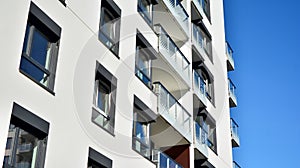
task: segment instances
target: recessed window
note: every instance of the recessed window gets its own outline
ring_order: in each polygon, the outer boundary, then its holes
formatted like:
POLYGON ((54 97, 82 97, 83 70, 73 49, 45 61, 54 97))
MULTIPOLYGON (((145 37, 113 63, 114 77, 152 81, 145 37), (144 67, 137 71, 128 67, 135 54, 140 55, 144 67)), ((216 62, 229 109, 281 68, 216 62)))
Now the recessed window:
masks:
POLYGON ((97 61, 96 74, 94 86, 93 108, 92 113, 92 121, 96 124, 103 128, 111 133, 115 132, 114 131, 114 121, 115 109, 116 91, 117 79, 108 71, 100 64, 97 61))
POLYGON ((210 0, 202 0, 202 5, 204 12, 206 15, 209 21, 211 20, 210 9, 210 0))
POLYGON ((202 51, 203 49, 205 53, 211 61, 213 63, 212 46, 212 40, 211 36, 209 32, 201 20, 199 23, 196 19, 196 22, 195 20, 192 27, 193 29, 193 39, 199 46, 202 51))
POLYGON ((118 56, 119 54, 119 49, 120 31, 121 11, 119 7, 112 1, 114 0, 102 0, 101 3, 101 12, 100 21, 99 36, 99 40, 107 47, 116 55, 118 56))
POLYGON ((34 81, 48 90, 53 92, 54 86, 58 52, 61 29, 57 24, 53 21, 33 3, 31 3, 30 8, 26 29, 25 35, 22 52, 20 67, 20 71, 34 81))
POLYGON ((153 5, 157 4, 157 1, 155 0, 138 0, 138 11, 148 24, 152 25, 153 17, 153 5))
POLYGON ((112 160, 103 155, 95 150, 91 148, 89 148, 89 156, 88 161, 87 168, 112 168, 112 160))
POLYGON ((135 68, 135 73, 138 78, 147 86, 150 88, 152 88, 152 60, 155 59, 156 59, 156 52, 146 39, 144 37, 141 33, 138 32, 137 34, 136 43, 136 49, 135 68))
POLYGON ((22 107, 14 103, 13 111, 10 123, 10 127, 7 139, 7 146, 3 162, 4 167, 44 167, 45 154, 46 154, 47 139, 49 127, 49 123, 40 118, 22 107))
POLYGON ((150 136, 150 132, 151 126, 150 128, 151 123, 155 121, 156 117, 156 116, 140 99, 135 96, 134 99, 133 121, 133 133, 132 148, 146 158, 150 160, 151 160, 151 156, 153 144, 151 141, 150 136))
POLYGON ((215 101, 214 94, 214 80, 213 75, 209 72, 207 68, 203 63, 201 60, 200 62, 196 62, 193 66, 194 72, 195 70, 195 74, 194 78, 199 78, 194 80, 196 80, 195 86, 199 87, 201 88, 199 88, 202 94, 204 94, 207 99, 214 105, 215 101))
POLYGON ((203 130, 205 134, 201 134, 206 136, 204 137, 203 137, 206 142, 207 146, 216 153, 217 153, 217 145, 216 128, 216 123, 214 119, 212 117, 207 111, 202 111, 196 118, 196 122, 200 125, 203 130))

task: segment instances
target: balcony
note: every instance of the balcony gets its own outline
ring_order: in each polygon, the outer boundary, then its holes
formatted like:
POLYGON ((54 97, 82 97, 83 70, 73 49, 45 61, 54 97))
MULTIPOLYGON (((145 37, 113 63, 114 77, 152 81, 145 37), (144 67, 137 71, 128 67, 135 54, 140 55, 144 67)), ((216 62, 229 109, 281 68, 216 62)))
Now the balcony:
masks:
POLYGON ((226 44, 226 49, 227 63, 227 70, 230 71, 234 70, 234 62, 233 55, 233 51, 231 47, 227 41, 226 44))
MULTIPOLYGON (((158 97, 158 112, 163 118, 163 119, 167 121, 167 123, 186 139, 190 142, 192 142, 191 128, 191 124, 192 120, 191 116, 182 106, 175 98, 161 83, 155 81, 154 86, 154 90, 158 97)), ((161 131, 166 133, 168 132, 166 131, 161 131)), ((163 125, 160 126, 163 127, 163 125)))
POLYGON ((240 164, 239 166, 234 160, 233 162, 233 168, 241 168, 240 164))
POLYGON ((189 20, 189 17, 186 11, 179 0, 159 0, 159 3, 156 5, 154 5, 154 12, 153 14, 154 24, 162 24, 163 26, 176 42, 184 42, 188 40, 189 32, 188 24, 189 20))
POLYGON ((158 50, 160 54, 156 60, 153 60, 153 72, 152 76, 154 81, 161 81, 168 89, 172 91, 177 90, 188 90, 190 81, 190 63, 183 54, 161 25, 156 25, 155 30, 158 35, 158 50))
POLYGON ((202 77, 194 70, 193 73, 193 87, 194 91, 198 98, 206 108, 207 105, 206 90, 206 85, 202 77))
POLYGON ((210 38, 200 29, 200 27, 194 24, 192 24, 192 45, 194 46, 201 56, 208 58, 212 61, 212 47, 210 38))
POLYGON ((236 107, 237 105, 237 100, 235 92, 236 88, 236 87, 232 81, 230 80, 232 79, 228 79, 229 95, 229 103, 230 107, 236 107))
POLYGON ((205 131, 196 121, 195 123, 195 145, 198 150, 207 158, 208 156, 207 140, 208 135, 207 131, 205 131))
POLYGON ((238 132, 238 125, 231 117, 231 129, 232 145, 234 147, 238 147, 240 146, 240 142, 238 132))
POLYGON ((157 168, 183 168, 180 164, 175 161, 170 157, 164 153, 158 150, 154 150, 153 153, 156 153, 153 156, 153 161, 156 162, 157 162, 157 168))

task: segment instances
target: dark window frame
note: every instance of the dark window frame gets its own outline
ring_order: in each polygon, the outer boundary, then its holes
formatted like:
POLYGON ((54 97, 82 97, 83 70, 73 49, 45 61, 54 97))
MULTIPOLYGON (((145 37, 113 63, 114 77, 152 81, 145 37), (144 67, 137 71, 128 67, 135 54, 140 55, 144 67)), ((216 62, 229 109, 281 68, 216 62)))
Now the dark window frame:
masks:
MULTIPOLYGON (((49 123, 16 103, 13 103, 13 107, 12 112, 10 123, 10 127, 9 131, 16 130, 16 135, 19 135, 18 131, 23 130, 34 136, 38 139, 40 143, 38 148, 37 149, 38 156, 36 159, 35 166, 38 167, 44 167, 45 159, 47 149, 47 143, 49 128, 49 123), (15 126, 13 127, 15 128, 11 128, 11 125, 15 126)), ((18 146, 17 142, 19 138, 14 138, 12 144, 13 142, 12 149, 12 154, 14 155, 9 156, 9 159, 7 164, 14 165, 16 160, 16 154, 18 146)))
POLYGON ((120 38, 121 18, 121 10, 113 0, 102 0, 101 2, 99 27, 99 32, 98 37, 99 41, 105 45, 118 59, 120 58, 119 55, 119 42, 120 38), (103 29, 103 25, 105 25, 104 18, 108 14, 111 20, 109 21, 113 22, 114 25, 115 23, 113 30, 115 34, 115 39, 114 39, 106 32, 101 29, 103 29), (109 44, 106 43, 109 42, 109 44))
POLYGON ((143 83, 151 90, 153 89, 152 80, 152 60, 157 59, 157 54, 158 54, 155 50, 142 34, 137 29, 136 42, 136 46, 135 65, 135 74, 142 82, 143 83), (149 74, 145 74, 141 68, 141 66, 140 68, 137 61, 140 59, 139 53, 142 52, 146 58, 144 59, 147 59, 148 67, 149 74))
POLYGON ((94 165, 98 166, 96 167, 112 168, 113 161, 107 157, 93 149, 94 148, 89 147, 88 160, 88 167, 90 164, 94 165))
POLYGON ((151 161, 152 161, 152 152, 154 145, 150 138, 151 128, 151 123, 155 121, 157 117, 155 113, 146 105, 135 95, 134 94, 133 114, 133 118, 132 137, 132 149, 147 159, 151 161), (137 127, 136 126, 137 123, 139 123, 142 125, 146 125, 147 129, 146 141, 148 141, 149 142, 144 142, 139 138, 137 137, 136 132, 137 127), (137 148, 136 144, 140 144, 139 145, 141 149, 139 151, 137 148), (149 150, 144 152, 148 152, 148 155, 142 152, 141 150, 149 150), (140 120, 142 121, 137 121, 140 120))
POLYGON ((94 84, 93 103, 91 121, 95 124, 114 136, 115 115, 116 106, 117 78, 112 74, 102 65, 97 61, 96 64, 95 77, 94 84), (95 103, 98 91, 97 90, 98 88, 96 84, 97 81, 105 83, 109 88, 110 90, 109 97, 110 95, 109 101, 109 105, 108 111, 103 111, 99 108, 97 106, 96 101, 95 103), (95 121, 99 116, 101 120, 103 120, 102 124, 95 121))
POLYGON ((23 47, 19 69, 19 71, 30 79, 49 92, 54 95, 54 90, 56 71, 58 55, 60 35, 61 35, 61 28, 47 15, 37 6, 32 2, 31 2, 29 11, 28 18, 24 40, 23 47), (41 38, 42 36, 47 42, 48 47, 45 54, 45 61, 48 61, 48 68, 45 67, 47 63, 45 62, 45 65, 43 65, 33 58, 31 54, 32 48, 31 44, 33 43, 33 37, 37 32, 41 38), (42 80, 46 80, 46 84, 45 84, 34 77, 34 73, 38 72, 42 72, 44 76, 42 80), (47 50, 51 50, 49 55, 47 50))

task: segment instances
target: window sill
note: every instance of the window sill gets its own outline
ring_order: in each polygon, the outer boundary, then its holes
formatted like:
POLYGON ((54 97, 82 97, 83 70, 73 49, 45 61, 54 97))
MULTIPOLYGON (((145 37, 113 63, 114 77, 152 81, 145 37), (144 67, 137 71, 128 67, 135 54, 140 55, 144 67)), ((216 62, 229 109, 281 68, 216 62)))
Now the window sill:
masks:
MULTIPOLYGON (((92 123, 93 123, 108 133, 114 137, 115 137, 114 131, 114 127, 112 130, 113 131, 111 131, 100 124, 96 123, 98 122, 93 121, 92 117, 91 119, 92 123)), ((103 111, 93 105, 92 107, 92 111, 94 111, 98 113, 100 115, 101 115, 106 118, 103 114, 105 112, 101 112, 103 111)))
POLYGON ((34 82, 47 91, 54 96, 55 96, 55 92, 44 85, 42 85, 39 81, 35 80, 35 79, 25 72, 23 70, 19 69, 19 72, 34 82))

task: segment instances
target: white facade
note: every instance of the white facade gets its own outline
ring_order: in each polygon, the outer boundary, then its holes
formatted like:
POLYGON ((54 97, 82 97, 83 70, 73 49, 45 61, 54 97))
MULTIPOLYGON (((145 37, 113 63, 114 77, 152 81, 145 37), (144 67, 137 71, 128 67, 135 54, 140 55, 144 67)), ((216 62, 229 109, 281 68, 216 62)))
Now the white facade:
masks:
POLYGON ((182 24, 176 20, 180 15, 174 15, 166 4, 172 0, 159 0, 153 7, 153 24, 161 24, 188 62, 189 66, 183 66, 182 56, 176 54, 176 62, 172 62, 173 58, 163 54, 162 46, 159 47, 159 38, 157 27, 148 25, 142 15, 138 11, 138 0, 113 0, 121 10, 120 33, 118 58, 98 39, 102 0, 85 1, 65 0, 66 6, 58 0, 50 1, 41 0, 27 1, 5 0, 0 3, 1 36, 0 41, 1 50, 0 73, 1 78, 0 91, 0 158, 4 158, 9 127, 14 103, 16 103, 49 123, 49 127, 44 167, 49 168, 61 167, 80 168, 87 167, 89 151, 89 147, 110 159, 114 168, 129 167, 136 167, 149 168, 160 167, 160 161, 156 162, 146 158, 133 149, 134 96, 143 102, 157 118, 151 124, 150 139, 154 143, 153 148, 173 154, 172 159, 184 167, 196 167, 196 160, 204 159, 216 168, 231 168, 233 164, 231 127, 227 70, 228 62, 225 39, 223 0, 210 0, 210 20, 200 8, 197 0, 183 0, 181 3, 188 16, 182 24), (31 3, 35 4, 61 28, 53 94, 20 72, 20 63, 26 27, 31 3), (92 122, 93 95, 94 91, 96 62, 100 64, 117 79, 113 134, 92 122), (156 59, 152 60, 152 75, 151 83, 160 81, 179 103, 176 107, 177 113, 173 115, 173 111, 163 112, 158 88, 149 88, 135 75, 136 61, 137 29, 153 48, 156 53, 156 59), (215 152, 208 147, 205 138, 205 144, 197 144, 194 122, 199 114, 205 114, 213 118, 216 133, 215 152), (202 51, 192 39, 192 22, 202 17, 202 25, 211 36, 212 60, 202 51), (198 67, 205 68, 213 81, 210 92, 211 102, 205 94, 201 99, 201 91, 195 86, 193 68, 198 67), (177 117, 182 115, 184 119, 177 117))

